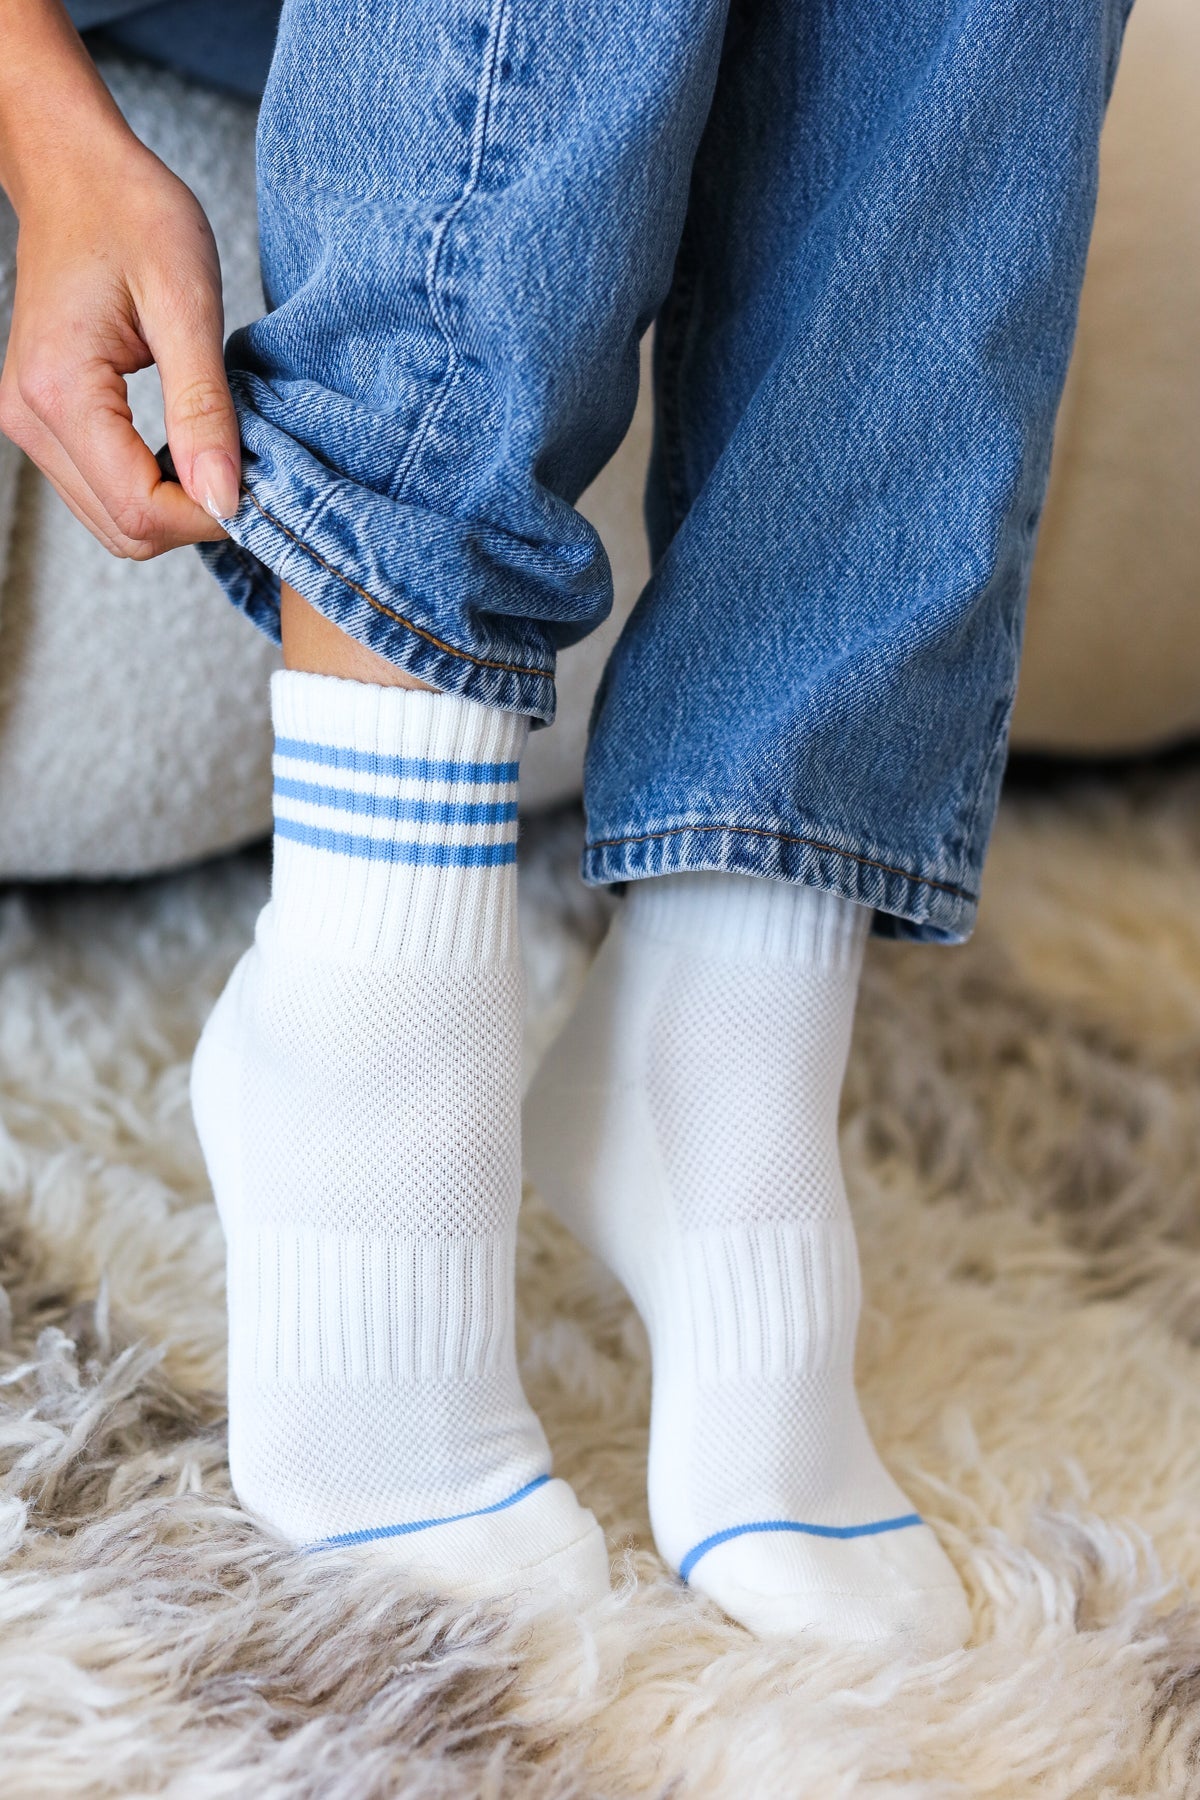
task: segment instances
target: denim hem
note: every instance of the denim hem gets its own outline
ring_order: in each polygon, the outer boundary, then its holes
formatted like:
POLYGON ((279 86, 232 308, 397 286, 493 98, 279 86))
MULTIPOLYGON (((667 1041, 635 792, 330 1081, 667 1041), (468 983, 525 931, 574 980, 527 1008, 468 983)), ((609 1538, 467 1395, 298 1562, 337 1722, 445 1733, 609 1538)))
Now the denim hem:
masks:
POLYGON ((591 885, 611 884, 671 873, 712 871, 742 873, 790 881, 830 891, 875 909, 875 934, 925 942, 957 943, 966 940, 975 925, 977 896, 960 887, 848 849, 838 848, 818 836, 793 834, 769 828, 720 822, 645 830, 623 837, 587 840, 582 861, 583 879, 591 885))
POLYGON ((556 709, 553 668, 529 667, 479 655, 448 643, 372 593, 345 570, 336 567, 297 530, 278 518, 245 486, 237 515, 222 522, 231 535, 226 541, 198 546, 204 561, 233 603, 275 642, 280 642, 279 583, 284 578, 313 606, 346 633, 429 685, 498 708, 529 716, 537 723, 551 723, 556 709))

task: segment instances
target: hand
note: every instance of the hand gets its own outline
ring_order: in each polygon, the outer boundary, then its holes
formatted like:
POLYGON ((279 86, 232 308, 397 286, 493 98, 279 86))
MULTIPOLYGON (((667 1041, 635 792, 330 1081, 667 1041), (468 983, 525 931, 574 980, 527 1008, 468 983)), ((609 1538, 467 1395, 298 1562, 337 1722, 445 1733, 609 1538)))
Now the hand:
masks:
POLYGON ((14 314, 0 386, 0 427, 45 473, 73 513, 117 556, 143 560, 185 543, 217 540, 227 535, 216 521, 237 511, 240 467, 239 432, 223 364, 223 317, 219 263, 208 221, 192 192, 121 124, 41 172, 35 188, 21 196, 14 314), (158 367, 164 395, 168 443, 181 486, 164 478, 152 452, 134 430, 123 377, 154 362, 158 367))

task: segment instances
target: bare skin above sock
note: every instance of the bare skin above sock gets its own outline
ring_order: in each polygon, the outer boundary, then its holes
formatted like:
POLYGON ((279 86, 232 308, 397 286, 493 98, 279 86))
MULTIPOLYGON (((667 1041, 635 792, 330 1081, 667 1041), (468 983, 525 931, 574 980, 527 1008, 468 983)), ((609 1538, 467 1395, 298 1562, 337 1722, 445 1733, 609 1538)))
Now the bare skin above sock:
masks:
POLYGON ((564 1481, 551 1478, 548 1444, 521 1388, 514 1346, 514 1253, 521 1178, 519 1126, 522 977, 516 918, 516 778, 527 722, 458 698, 288 671, 274 677, 276 828, 272 898, 202 1037, 193 1071, 193 1106, 228 1244, 230 1464, 240 1501, 278 1534, 313 1550, 344 1545, 381 1558, 406 1586, 460 1596, 529 1593, 581 1603, 608 1589, 603 1535, 564 1481))
POLYGON ((526 1106, 526 1161, 534 1182, 567 1224, 623 1280, 647 1327, 654 1362, 648 1497, 660 1553, 685 1580, 754 1631, 765 1634, 813 1633, 846 1642, 886 1641, 932 1655, 963 1645, 971 1626, 962 1586, 936 1538, 882 1464, 867 1433, 854 1387, 853 1360, 860 1297, 858 1256, 838 1155, 837 1116, 869 911, 835 895, 754 877, 700 873, 633 883, 594 965, 579 1005, 536 1079, 526 1106))

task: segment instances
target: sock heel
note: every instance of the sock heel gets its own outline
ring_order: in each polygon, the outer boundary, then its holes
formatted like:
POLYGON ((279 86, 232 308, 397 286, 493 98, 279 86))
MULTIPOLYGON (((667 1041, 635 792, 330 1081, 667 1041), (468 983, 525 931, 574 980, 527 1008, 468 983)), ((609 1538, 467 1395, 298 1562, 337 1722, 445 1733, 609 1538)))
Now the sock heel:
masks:
POLYGON ((660 979, 658 963, 639 954, 639 946, 611 932, 596 955, 577 1008, 536 1071, 523 1107, 524 1164, 529 1180, 561 1223, 624 1284, 644 1318, 648 1296, 639 1291, 639 1267, 625 1254, 631 1230, 661 1238, 670 1225, 665 1196, 648 1205, 647 1170, 657 1167, 658 1151, 635 1072, 624 1069, 614 1081, 620 1046, 641 1043, 660 979))
POLYGON ((189 1078, 189 1096, 194 1123, 223 1229, 228 1238, 239 1211, 242 1158, 240 1136, 240 1103, 242 1052, 236 1033, 237 1001, 245 958, 241 959, 206 1023, 193 1054, 189 1078))

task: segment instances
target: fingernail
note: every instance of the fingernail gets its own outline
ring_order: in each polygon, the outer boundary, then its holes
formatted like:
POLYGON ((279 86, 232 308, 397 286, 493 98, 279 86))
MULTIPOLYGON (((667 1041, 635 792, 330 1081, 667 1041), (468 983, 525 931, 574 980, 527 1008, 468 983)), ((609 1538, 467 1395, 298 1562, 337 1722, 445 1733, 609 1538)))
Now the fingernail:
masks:
POLYGON ((239 486, 238 473, 231 460, 224 452, 210 450, 200 453, 193 466, 193 480, 196 489, 203 496, 202 503, 206 511, 218 521, 231 517, 237 511, 239 503, 239 486))

